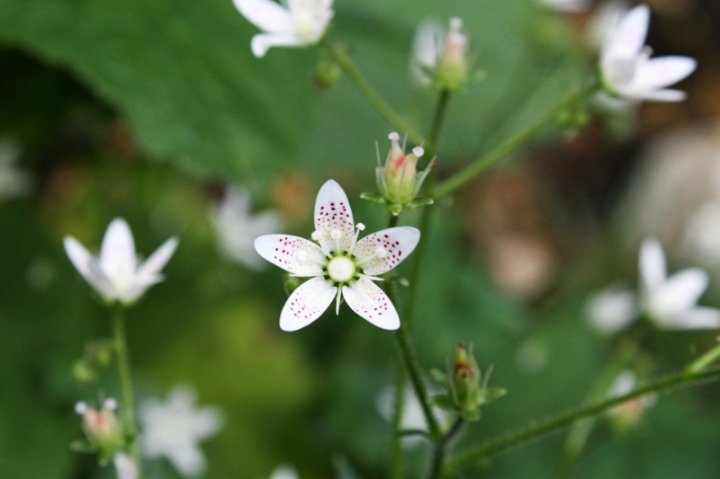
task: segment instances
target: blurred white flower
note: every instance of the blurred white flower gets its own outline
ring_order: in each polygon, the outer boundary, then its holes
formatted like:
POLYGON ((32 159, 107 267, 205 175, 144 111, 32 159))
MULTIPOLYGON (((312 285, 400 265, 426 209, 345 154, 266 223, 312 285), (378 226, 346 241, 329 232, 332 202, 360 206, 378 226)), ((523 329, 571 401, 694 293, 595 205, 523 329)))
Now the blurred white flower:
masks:
POLYGON ((211 221, 216 230, 221 251, 229 258, 253 269, 260 269, 266 264, 254 249, 253 242, 256 237, 283 229, 283 222, 279 212, 269 211, 255 214, 251 213, 251 198, 249 192, 244 189, 229 189, 218 207, 211 211, 211 221))
POLYGON ((714 308, 695 306, 698 300, 708 286, 709 278, 707 272, 699 268, 688 268, 668 277, 666 273, 666 262, 664 252, 659 242, 653 239, 648 239, 643 242, 640 253, 639 265, 641 285, 641 298, 642 306, 650 319, 662 328, 675 329, 720 328, 720 311, 714 308))
MULTIPOLYGON (((408 384, 404 389, 402 415, 400 423, 400 430, 428 431, 428 427, 420 404, 411 386, 408 384)), ((395 386, 387 386, 379 391, 376 397, 376 407, 381 416, 388 422, 393 420, 393 415, 395 399, 395 386)), ((423 442, 421 437, 415 435, 403 437, 402 442, 405 447, 415 447, 423 442)), ((440 408, 434 407, 433 412, 438 419, 442 422, 446 420, 448 416, 446 412, 440 408)))
POLYGON ((118 302, 128 305, 137 301, 148 288, 164 279, 160 272, 175 251, 178 241, 174 236, 164 243, 143 263, 136 253, 133 237, 129 227, 124 219, 116 218, 110 224, 104 236, 99 256, 95 258, 73 236, 65 236, 64 241, 65 250, 70 260, 78 271, 96 292, 108 303, 118 302))
MULTIPOLYGON (((631 426, 637 422, 645 410, 656 402, 657 398, 655 394, 648 394, 627 401, 609 410, 608 413, 617 426, 624 427, 631 426)), ((634 373, 629 370, 622 370, 611 386, 607 396, 611 398, 619 397, 629 393, 636 387, 636 378, 634 373)))
POLYGON ((650 19, 650 9, 645 5, 638 5, 616 21, 609 31, 602 46, 600 58, 600 68, 604 86, 615 95, 632 100, 679 101, 686 97, 683 91, 665 88, 689 76, 695 70, 697 63, 692 57, 672 56, 650 59, 651 48, 644 46, 650 19))
POLYGON ((720 265, 720 199, 715 199, 706 203, 690 217, 686 231, 685 240, 686 248, 693 258, 705 264, 716 266, 720 265))
POLYGON ((542 4, 546 6, 555 10, 566 12, 580 12, 585 10, 590 7, 591 0, 537 0, 542 4))
POLYGON ((198 445, 199 442, 216 434, 223 424, 222 416, 216 407, 195 408, 195 392, 188 386, 176 386, 169 393, 166 401, 146 400, 140 405, 141 441, 143 455, 149 458, 166 457, 175 469, 183 476, 190 477, 201 475, 206 469, 205 458, 198 445))
POLYGON ((433 84, 438 88, 454 91, 460 88, 468 78, 468 70, 467 53, 469 42, 467 35, 463 31, 463 21, 458 17, 453 17, 449 20, 447 29, 435 20, 427 20, 421 23, 416 32, 413 45, 412 63, 411 64, 413 76, 419 84, 425 86, 433 84))
POLYGON ((124 452, 119 452, 114 456, 113 461, 117 476, 117 479, 137 479, 138 477, 137 468, 132 458, 124 452))
POLYGON ((280 465, 273 470, 269 478, 270 479, 299 479, 299 475, 296 470, 292 467, 287 465, 280 465))
POLYGON ((286 0, 284 6, 272 0, 233 0, 235 6, 244 17, 265 32, 254 36, 251 42, 252 53, 257 57, 263 57, 269 48, 276 47, 296 47, 312 45, 320 41, 324 34, 334 13, 331 7, 334 0, 286 0))
POLYGON ((257 251, 263 258, 295 276, 311 278, 294 290, 286 302, 280 316, 280 328, 285 331, 296 331, 310 324, 320 317, 335 299, 337 315, 343 298, 354 312, 378 328, 394 331, 400 327, 400 320, 396 309, 384 291, 373 282, 382 279, 377 276, 391 270, 412 253, 420 238, 420 232, 416 228, 405 226, 384 229, 358 240, 359 233, 366 228, 361 222, 354 226, 352 211, 346 194, 337 182, 329 180, 323 184, 317 195, 314 212, 315 231, 311 235, 313 242, 297 236, 282 234, 263 235, 257 238, 254 244, 257 251))
POLYGON ((627 13, 631 8, 626 0, 610 0, 601 3, 595 10, 592 15, 587 31, 588 41, 594 49, 599 50, 607 40, 608 36, 613 30, 613 29, 627 13))
POLYGON ((17 168, 17 163, 20 156, 20 151, 17 145, 13 142, 3 138, 0 142, 0 201, 10 198, 24 195, 28 192, 30 184, 30 177, 26 172, 22 171, 17 168))
POLYGON ((635 292, 626 288, 616 286, 612 286, 592 296, 587 304, 587 316, 590 323, 595 330, 602 334, 613 334, 623 329, 639 316, 639 312, 638 303, 635 292))

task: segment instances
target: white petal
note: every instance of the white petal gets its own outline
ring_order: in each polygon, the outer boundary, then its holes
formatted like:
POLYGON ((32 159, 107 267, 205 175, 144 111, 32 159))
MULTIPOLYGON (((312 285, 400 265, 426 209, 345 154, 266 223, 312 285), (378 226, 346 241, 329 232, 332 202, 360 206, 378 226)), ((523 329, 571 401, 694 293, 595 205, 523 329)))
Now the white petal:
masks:
POLYGON ((704 271, 698 268, 690 268, 682 271, 672 276, 664 283, 653 290, 649 299, 649 306, 652 312, 660 316, 672 316, 686 311, 696 304, 697 301, 707 287, 709 280, 708 274, 704 271))
POLYGON ((253 37, 251 43, 251 48, 254 55, 259 58, 263 57, 270 48, 275 47, 300 47, 306 45, 306 42, 304 41, 298 36, 292 33, 268 33, 264 34, 258 34, 253 37))
POLYGON ((691 74, 697 68, 697 63, 695 59, 689 57, 679 56, 665 56, 667 57, 654 58, 642 63, 636 73, 636 77, 635 82, 640 85, 652 88, 662 88, 673 84, 683 79, 691 74))
POLYGON ((243 16, 263 31, 271 33, 288 33, 293 31, 294 27, 294 23, 288 10, 284 8, 279 4, 271 0, 233 0, 235 6, 243 16))
POLYGON ((648 293, 665 281, 666 275, 666 266, 664 253, 662 247, 658 241, 654 239, 647 239, 642 243, 639 260, 639 266, 641 285, 644 292, 648 293))
POLYGON ((339 184, 333 180, 328 180, 319 190, 314 209, 314 222, 320 244, 326 250, 349 250, 354 242, 354 224, 352 212, 346 194, 339 184))
POLYGON ((113 461, 116 471, 118 479, 137 479, 137 469, 134 460, 127 454, 123 452, 120 452, 115 454, 113 461))
POLYGON ((94 257, 74 238, 69 236, 64 238, 64 248, 69 258, 77 270, 96 292, 102 296, 104 300, 110 300, 114 299, 114 289, 110 281, 100 269, 94 257))
POLYGON ((704 307, 696 307, 686 311, 679 315, 674 317, 665 318, 661 325, 670 329, 720 329, 720 311, 714 308, 704 307))
POLYGON ((172 237, 164 242, 138 269, 137 276, 142 277, 152 277, 157 275, 163 268, 172 256, 174 253, 178 245, 178 240, 176 237, 172 237))
POLYGON ((420 232, 417 228, 403 226, 385 229, 372 234, 365 237, 356 244, 353 252, 361 264, 364 274, 372 276, 382 274, 394 268, 413 252, 420 239, 420 232))
POLYGON ((120 218, 115 218, 109 225, 104 236, 101 248, 99 260, 99 265, 103 272, 115 283, 125 283, 130 281, 135 272, 137 261, 133 237, 129 227, 125 220, 120 218))
POLYGON ((298 330, 308 325, 320 317, 328 307, 336 296, 337 288, 322 277, 315 277, 302 284, 291 295, 286 302, 281 313, 280 326, 282 330, 290 332, 298 330))
POLYGON ((383 290, 366 277, 362 276, 359 280, 349 286, 344 286, 342 290, 343 296, 349 307, 364 319, 368 321, 372 324, 382 329, 389 330, 397 330, 400 326, 399 316, 393 304, 383 290))
POLYGON ((186 477, 194 477, 202 474, 206 468, 206 463, 204 455, 197 446, 188 444, 183 447, 177 447, 166 452, 169 460, 175 469, 182 475, 186 477))
POLYGON ((631 58, 637 56, 640 52, 646 39, 650 16, 650 9, 645 5, 638 5, 627 13, 620 21, 617 25, 608 35, 603 51, 603 55, 612 58, 631 58))
POLYGON ((254 244, 255 249, 264 259, 297 276, 304 277, 322 275, 322 266, 324 262, 324 255, 318 246, 309 240, 292 235, 273 234, 261 236, 255 239, 254 244))
POLYGON ((615 287, 611 287, 593 296, 587 305, 587 312, 589 321, 595 330, 602 334, 613 334, 623 329, 638 317, 639 310, 634 292, 627 289, 615 287))
POLYGON ((644 91, 639 92, 631 91, 627 92, 627 96, 632 98, 663 102, 676 102, 684 100, 687 96, 687 95, 684 91, 672 89, 664 89, 660 90, 644 91))

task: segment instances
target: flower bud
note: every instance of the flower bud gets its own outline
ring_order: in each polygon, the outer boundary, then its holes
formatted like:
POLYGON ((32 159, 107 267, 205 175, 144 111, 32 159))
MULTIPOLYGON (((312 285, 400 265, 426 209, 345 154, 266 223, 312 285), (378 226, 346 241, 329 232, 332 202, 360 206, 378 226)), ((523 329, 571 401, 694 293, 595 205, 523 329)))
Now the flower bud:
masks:
POLYGON ((471 420, 479 419, 479 408, 482 402, 484 385, 481 382, 481 376, 479 368, 471 352, 466 349, 465 345, 461 341, 458 345, 453 366, 451 381, 452 400, 458 410, 466 419, 471 420))
POLYGON ((376 170, 376 179, 379 190, 385 201, 390 207, 394 214, 398 214, 405 207, 415 199, 425 179, 434 165, 434 160, 429 163, 425 170, 417 172, 417 160, 425 154, 422 147, 415 147, 410 154, 406 154, 404 150, 399 144, 399 136, 398 132, 392 132, 388 137, 391 141, 391 147, 386 158, 385 166, 378 166, 376 170))
POLYGON ((468 75, 467 51, 469 42, 467 36, 462 30, 463 24, 461 19, 457 17, 452 17, 449 22, 449 28, 444 40, 435 71, 435 82, 438 88, 452 91, 456 91, 467 81, 468 75))
POLYGON ((96 409, 89 407, 85 402, 78 402, 75 407, 75 411, 83 417, 82 426, 90 446, 94 447, 104 457, 111 457, 119 449, 124 445, 124 436, 122 427, 115 413, 117 406, 117 402, 113 399, 106 399, 101 409, 96 409))

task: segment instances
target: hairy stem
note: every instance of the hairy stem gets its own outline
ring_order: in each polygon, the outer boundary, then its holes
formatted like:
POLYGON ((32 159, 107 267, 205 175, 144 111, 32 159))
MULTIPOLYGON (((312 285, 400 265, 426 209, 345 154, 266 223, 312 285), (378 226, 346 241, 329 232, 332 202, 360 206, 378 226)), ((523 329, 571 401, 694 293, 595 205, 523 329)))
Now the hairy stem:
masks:
POLYGON ((134 395, 131 377, 129 355, 128 356, 125 328, 125 316, 123 307, 117 307, 113 319, 115 347, 117 355, 118 371, 120 382, 122 405, 122 419, 124 431, 127 439, 128 452, 137 466, 137 478, 142 479, 142 465, 139 451, 138 434, 135 413, 134 395))
POLYGON ((431 197, 438 198, 451 194, 489 168, 513 153, 536 135, 557 118, 558 114, 562 112, 567 108, 579 103, 596 91, 597 87, 594 83, 589 87, 573 92, 543 114, 522 131, 498 146, 434 188, 431 193, 431 197))
POLYGON ((423 143, 423 137, 412 128, 403 117, 394 111, 380 96, 355 65, 350 57, 345 50, 336 46, 329 42, 323 43, 332 59, 336 61, 343 71, 350 79, 354 84, 358 90, 367 100, 373 109, 391 125, 395 129, 402 134, 406 135, 411 142, 415 144, 419 144, 423 143))
POLYGON ((498 454, 517 446, 526 444, 540 437, 560 430, 581 419, 597 416, 622 403, 652 393, 657 393, 677 387, 693 385, 714 380, 720 379, 720 368, 694 373, 682 372, 657 381, 636 389, 624 395, 611 398, 578 408, 570 412, 545 421, 540 422, 514 433, 491 440, 456 456, 445 468, 445 475, 453 475, 463 468, 487 458, 498 454))

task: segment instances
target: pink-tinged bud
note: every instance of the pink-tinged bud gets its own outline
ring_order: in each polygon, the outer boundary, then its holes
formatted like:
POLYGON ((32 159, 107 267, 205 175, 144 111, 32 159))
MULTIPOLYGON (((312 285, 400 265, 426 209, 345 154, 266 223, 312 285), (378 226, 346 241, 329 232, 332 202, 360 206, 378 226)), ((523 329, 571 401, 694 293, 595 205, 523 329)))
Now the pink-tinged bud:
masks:
POLYGON ((467 52, 469 43, 467 35, 462 30, 463 24, 461 19, 457 17, 452 17, 449 22, 449 28, 444 40, 442 48, 435 71, 435 82, 439 88, 454 91, 458 90, 468 79, 468 71, 467 52))
POLYGON ((89 407, 85 402, 78 402, 75 407, 75 411, 82 416, 82 427, 91 446, 96 448, 105 455, 111 455, 124 445, 124 437, 122 427, 115 413, 117 406, 117 402, 113 399, 106 399, 101 409, 96 409, 89 407))
POLYGON ((452 382, 453 398, 455 405, 463 415, 472 416, 479 414, 479 409, 482 390, 483 388, 480 379, 480 370, 471 352, 466 349, 465 345, 461 341, 457 348, 452 373, 452 382))
POLYGON ((399 142, 400 138, 398 132, 392 132, 388 137, 391 142, 391 147, 386 157, 385 166, 378 166, 376 173, 378 187, 382 196, 390 206, 392 211, 398 213, 411 202, 415 199, 426 177, 432 168, 433 161, 424 170, 418 173, 417 168, 418 159, 424 155, 424 150, 421 146, 414 147, 410 153, 406 154, 399 142))

